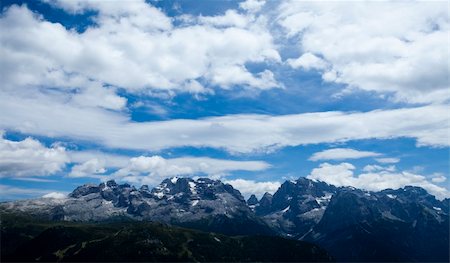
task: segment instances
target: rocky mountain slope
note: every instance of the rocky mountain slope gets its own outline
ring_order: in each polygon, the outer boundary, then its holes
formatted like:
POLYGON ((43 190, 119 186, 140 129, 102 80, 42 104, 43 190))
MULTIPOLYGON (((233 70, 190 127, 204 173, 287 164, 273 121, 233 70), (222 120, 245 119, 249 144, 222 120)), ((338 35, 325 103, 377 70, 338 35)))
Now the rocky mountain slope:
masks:
POLYGON ((404 188, 395 190, 389 189, 378 192, 371 192, 349 187, 338 188, 321 182, 301 178, 296 181, 286 181, 273 196, 265 195, 260 201, 253 205, 255 211, 273 228, 283 235, 315 243, 326 249, 339 261, 421 261, 448 262, 449 256, 449 199, 440 201, 421 188, 408 186, 404 188))
POLYGON ((268 192, 261 199, 258 203, 254 205, 254 210, 257 215, 262 217, 272 228, 287 236, 299 239, 303 236, 315 225, 321 220, 326 208, 332 197, 336 193, 337 188, 322 182, 315 182, 305 178, 301 178, 296 181, 285 181, 272 197, 268 192))
POLYGON ((211 179, 170 178, 165 180, 152 190, 145 185, 138 189, 127 184, 118 185, 113 180, 97 185, 86 185, 78 187, 66 199, 53 199, 45 198, 9 202, 0 204, 0 210, 8 212, 21 212, 48 220, 67 221, 114 221, 133 220, 162 222, 192 228, 231 235, 258 234, 282 236, 314 243, 328 250, 332 256, 341 261, 449 261, 449 199, 440 201, 420 187, 407 187, 395 190, 390 189, 378 192, 371 192, 349 187, 336 187, 322 182, 301 178, 295 181, 286 181, 273 195, 266 193, 259 201, 254 195, 246 202, 240 193, 230 185, 211 179))
POLYGON ((242 234, 275 234, 273 230, 262 220, 255 215, 247 205, 240 192, 231 186, 220 181, 203 178, 196 180, 189 178, 175 178, 165 179, 160 185, 152 189, 145 185, 138 189, 127 184, 118 184, 114 181, 110 181, 96 185, 89 184, 78 187, 66 199, 54 199, 44 198, 11 202, 1 204, 0 209, 8 211, 20 211, 37 216, 44 219, 71 221, 98 221, 131 219, 161 222, 233 235, 242 234))

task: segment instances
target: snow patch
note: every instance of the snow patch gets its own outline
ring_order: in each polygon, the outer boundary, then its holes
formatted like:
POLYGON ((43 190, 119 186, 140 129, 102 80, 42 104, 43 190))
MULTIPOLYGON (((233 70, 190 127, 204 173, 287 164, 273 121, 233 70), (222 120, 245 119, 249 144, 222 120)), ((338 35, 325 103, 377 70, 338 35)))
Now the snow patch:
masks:
POLYGON ((191 206, 196 206, 198 204, 199 200, 194 200, 193 202, 192 200, 191 206))
POLYGON ((176 184, 178 180, 178 177, 174 177, 169 180, 174 184, 176 184))
POLYGON ((433 207, 433 209, 438 211, 442 211, 442 209, 438 207, 433 207))
POLYGON ((327 203, 331 200, 332 196, 332 194, 328 193, 324 195, 324 196, 316 198, 316 202, 321 206, 323 206, 327 205, 327 203))
POLYGON ((162 192, 155 192, 154 195, 160 199, 162 199, 164 195, 162 192))
POLYGON ((284 213, 287 212, 290 208, 290 206, 287 207, 281 211, 284 213))
POLYGON ((189 183, 190 190, 192 194, 197 194, 196 189, 195 191, 196 184, 193 182, 189 182, 188 185, 189 183))
POLYGON ((388 194, 386 196, 391 199, 395 199, 397 196, 396 195, 388 194))

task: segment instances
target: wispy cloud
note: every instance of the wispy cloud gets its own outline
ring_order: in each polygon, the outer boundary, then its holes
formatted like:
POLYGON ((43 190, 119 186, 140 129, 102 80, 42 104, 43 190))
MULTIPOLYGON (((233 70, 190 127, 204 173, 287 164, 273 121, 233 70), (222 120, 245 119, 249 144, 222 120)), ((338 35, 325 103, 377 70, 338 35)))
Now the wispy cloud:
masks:
POLYGON ((57 180, 47 179, 31 177, 15 177, 12 179, 22 181, 36 182, 51 183, 60 182, 57 180))
POLYGON ((335 149, 330 149, 315 153, 308 159, 312 161, 327 160, 335 160, 356 159, 369 157, 373 157, 382 155, 382 154, 374 152, 366 151, 361 151, 348 148, 333 148, 335 149))
POLYGON ((376 161, 380 163, 397 163, 401 160, 398 158, 391 158, 385 157, 387 158, 375 158, 376 161))
POLYGON ((0 112, 9 112, 0 116, 0 128, 15 130, 38 135, 57 137, 67 137, 84 141, 92 141, 107 147, 143 150, 158 150, 185 146, 218 148, 237 153, 247 153, 257 151, 266 151, 288 146, 294 146, 311 144, 341 142, 364 139, 386 139, 407 137, 416 139, 419 146, 436 146, 445 147, 449 146, 448 132, 449 127, 448 116, 449 107, 445 105, 434 105, 412 108, 363 112, 323 112, 277 116, 259 115, 233 115, 192 120, 183 119, 163 121, 143 122, 133 122, 125 115, 100 109, 82 108, 43 97, 36 99, 28 99, 6 96, 1 96, 0 101, 0 112))

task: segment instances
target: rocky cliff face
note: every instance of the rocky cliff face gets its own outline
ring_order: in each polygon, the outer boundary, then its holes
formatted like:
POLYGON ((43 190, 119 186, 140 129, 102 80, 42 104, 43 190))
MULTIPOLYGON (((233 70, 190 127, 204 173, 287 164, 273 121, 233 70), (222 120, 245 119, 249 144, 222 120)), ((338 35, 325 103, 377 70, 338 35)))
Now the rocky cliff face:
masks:
POLYGON ((311 241, 322 246, 328 250, 339 260, 354 261, 417 261, 421 262, 430 261, 449 261, 449 201, 439 201, 422 189, 417 187, 406 187, 398 190, 386 190, 379 192, 368 192, 357 189, 345 188, 339 190, 332 198, 321 219, 302 239, 311 241))
POLYGON ((285 181, 273 196, 266 194, 255 207, 256 214, 260 216, 277 231, 291 237, 300 238, 304 235, 316 224, 320 221, 325 210, 332 196, 337 190, 337 188, 322 182, 313 181, 305 178, 301 178, 295 181, 285 181))
POLYGON ((136 220, 142 220, 155 221, 199 228, 204 230, 222 232, 228 234, 243 234, 259 232, 273 234, 269 227, 250 210, 241 194, 231 186, 220 181, 203 178, 196 180, 189 178, 175 178, 165 180, 159 185, 152 189, 145 185, 138 189, 128 184, 118 184, 114 181, 110 181, 96 185, 89 184, 78 187, 65 199, 55 199, 43 198, 31 200, 24 200, 0 204, 1 208, 6 210, 27 212, 40 217, 53 220, 78 221, 94 221, 117 220, 125 218, 136 220))
POLYGON ((315 243, 325 248, 339 261, 449 261, 449 199, 440 201, 421 188, 410 186, 395 190, 389 189, 378 192, 371 192, 349 187, 337 187, 321 182, 301 178, 295 181, 285 181, 274 195, 267 194, 257 203, 253 205, 255 212, 274 229, 280 234, 286 236, 315 243))

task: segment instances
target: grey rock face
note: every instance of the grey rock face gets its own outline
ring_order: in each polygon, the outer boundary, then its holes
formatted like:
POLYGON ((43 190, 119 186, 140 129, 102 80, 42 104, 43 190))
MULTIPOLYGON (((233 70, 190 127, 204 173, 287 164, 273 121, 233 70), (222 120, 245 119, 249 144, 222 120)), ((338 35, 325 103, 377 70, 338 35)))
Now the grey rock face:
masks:
POLYGON ((255 206, 255 211, 257 215, 264 215, 270 213, 272 210, 272 201, 273 197, 272 194, 266 192, 260 200, 255 206))
POLYGON ((448 202, 438 200, 421 188, 408 186, 404 188, 395 190, 389 189, 378 192, 370 192, 352 188, 341 188, 332 198, 319 223, 312 228, 303 238, 303 240, 311 241, 320 245, 329 250, 338 260, 351 261, 448 261, 449 249, 449 225, 448 202))
POLYGON ((208 220, 221 223, 225 226, 225 222, 236 219, 246 223, 251 222, 269 229, 265 223, 254 215, 239 192, 231 186, 220 181, 203 178, 196 180, 189 178, 180 178, 167 179, 151 190, 145 185, 138 189, 127 184, 120 185, 113 181, 109 181, 98 185, 89 184, 78 187, 65 199, 57 199, 43 198, 32 200, 24 200, 0 204, 1 209, 26 212, 53 220, 82 221, 95 221, 110 220, 116 217, 127 217, 131 219, 156 221, 175 224, 188 224, 201 220, 208 220))
POLYGON ((266 195, 261 199, 259 203, 255 208, 256 214, 261 216, 269 225, 281 233, 290 237, 300 238, 308 232, 315 225, 319 222, 333 194, 337 191, 336 187, 327 184, 323 182, 314 181, 304 178, 300 178, 295 181, 288 181, 284 182, 274 195, 266 195))
POLYGON ((258 200, 255 195, 251 195, 249 199, 247 200, 247 204, 250 206, 254 206, 258 204, 258 200))

